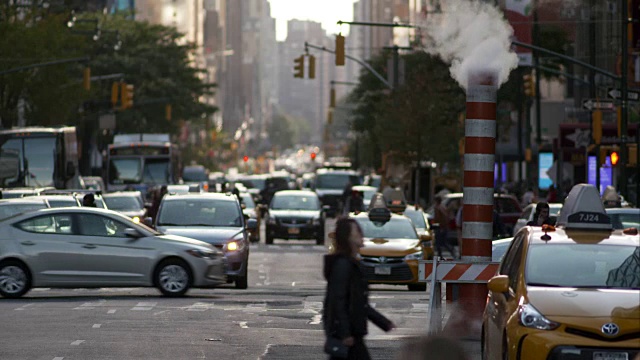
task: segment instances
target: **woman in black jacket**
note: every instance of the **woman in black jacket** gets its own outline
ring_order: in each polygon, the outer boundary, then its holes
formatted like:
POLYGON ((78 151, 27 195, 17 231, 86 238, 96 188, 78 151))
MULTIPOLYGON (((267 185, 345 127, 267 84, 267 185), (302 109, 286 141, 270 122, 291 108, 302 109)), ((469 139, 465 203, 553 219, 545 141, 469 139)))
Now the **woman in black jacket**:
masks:
MULTIPOLYGON (((384 331, 391 331, 395 326, 391 321, 368 305, 368 284, 364 276, 357 258, 360 249, 363 245, 362 230, 354 219, 342 218, 336 222, 335 241, 335 254, 325 255, 324 275, 328 282, 326 295, 324 303, 323 320, 325 332, 328 340, 341 340, 342 344, 348 347, 348 354, 347 359, 355 359, 368 360, 370 356, 363 340, 367 332, 367 320, 370 320, 384 331)), ((338 358, 332 355, 332 359, 338 358)))

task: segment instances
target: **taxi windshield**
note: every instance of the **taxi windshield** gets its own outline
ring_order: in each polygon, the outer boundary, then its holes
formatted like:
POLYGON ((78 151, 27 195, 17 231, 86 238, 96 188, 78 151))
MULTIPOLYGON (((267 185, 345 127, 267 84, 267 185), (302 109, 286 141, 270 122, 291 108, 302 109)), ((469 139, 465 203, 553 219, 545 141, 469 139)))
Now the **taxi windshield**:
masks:
POLYGON ((367 218, 362 217, 356 219, 356 220, 362 229, 364 238, 405 239, 417 239, 418 237, 414 227, 410 220, 407 218, 393 218, 385 223, 373 222, 367 218))
POLYGON ((539 244, 531 246, 528 253, 525 277, 528 285, 537 286, 543 286, 595 288, 640 289, 640 247, 636 246, 588 244, 539 244))
POLYGON ((411 219, 411 220, 416 228, 427 228, 423 214, 421 211, 415 211, 409 210, 404 212, 404 215, 411 219))
POLYGON ((272 199, 271 209, 276 210, 320 210, 320 204, 315 196, 286 195, 279 195, 277 193, 273 200, 272 199))

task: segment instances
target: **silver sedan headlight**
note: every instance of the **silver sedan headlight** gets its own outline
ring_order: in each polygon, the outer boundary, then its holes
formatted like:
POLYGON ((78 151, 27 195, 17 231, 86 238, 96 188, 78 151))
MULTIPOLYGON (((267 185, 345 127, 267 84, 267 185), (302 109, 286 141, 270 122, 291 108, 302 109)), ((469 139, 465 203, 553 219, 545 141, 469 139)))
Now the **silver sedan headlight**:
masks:
POLYGON ((192 256, 199 258, 212 259, 218 258, 217 257, 219 256, 219 252, 215 251, 210 251, 199 249, 190 249, 185 251, 192 256))

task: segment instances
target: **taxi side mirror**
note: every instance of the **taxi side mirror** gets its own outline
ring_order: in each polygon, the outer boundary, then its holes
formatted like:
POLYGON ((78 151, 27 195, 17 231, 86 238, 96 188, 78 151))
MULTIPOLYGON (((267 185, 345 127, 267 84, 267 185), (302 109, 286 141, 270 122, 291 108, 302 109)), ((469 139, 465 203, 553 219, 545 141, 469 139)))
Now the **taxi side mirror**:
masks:
POLYGON ((496 293, 507 293, 509 290, 509 277, 506 275, 499 275, 492 278, 488 281, 488 289, 493 292, 496 293))

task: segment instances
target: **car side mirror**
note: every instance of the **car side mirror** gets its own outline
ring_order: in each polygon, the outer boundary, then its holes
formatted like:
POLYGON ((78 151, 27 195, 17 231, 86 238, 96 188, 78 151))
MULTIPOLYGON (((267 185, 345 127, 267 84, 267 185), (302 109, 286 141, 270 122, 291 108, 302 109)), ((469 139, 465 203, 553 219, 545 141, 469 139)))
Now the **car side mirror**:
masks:
POLYGON ((143 223, 148 226, 151 227, 153 226, 153 219, 150 217, 146 217, 143 219, 143 223))
POLYGON ((249 219, 246 224, 246 228, 249 230, 254 230, 258 228, 258 223, 256 219, 249 219))
POLYGON ((488 283, 488 289, 493 292, 496 293, 508 293, 509 291, 509 277, 506 275, 497 275, 489 280, 488 283))
POLYGON ((124 232, 127 237, 134 238, 136 239, 141 237, 141 234, 135 229, 131 228, 127 228, 124 232))
POLYGON ((241 206, 241 207, 243 210, 247 208, 246 204, 242 203, 241 206))

